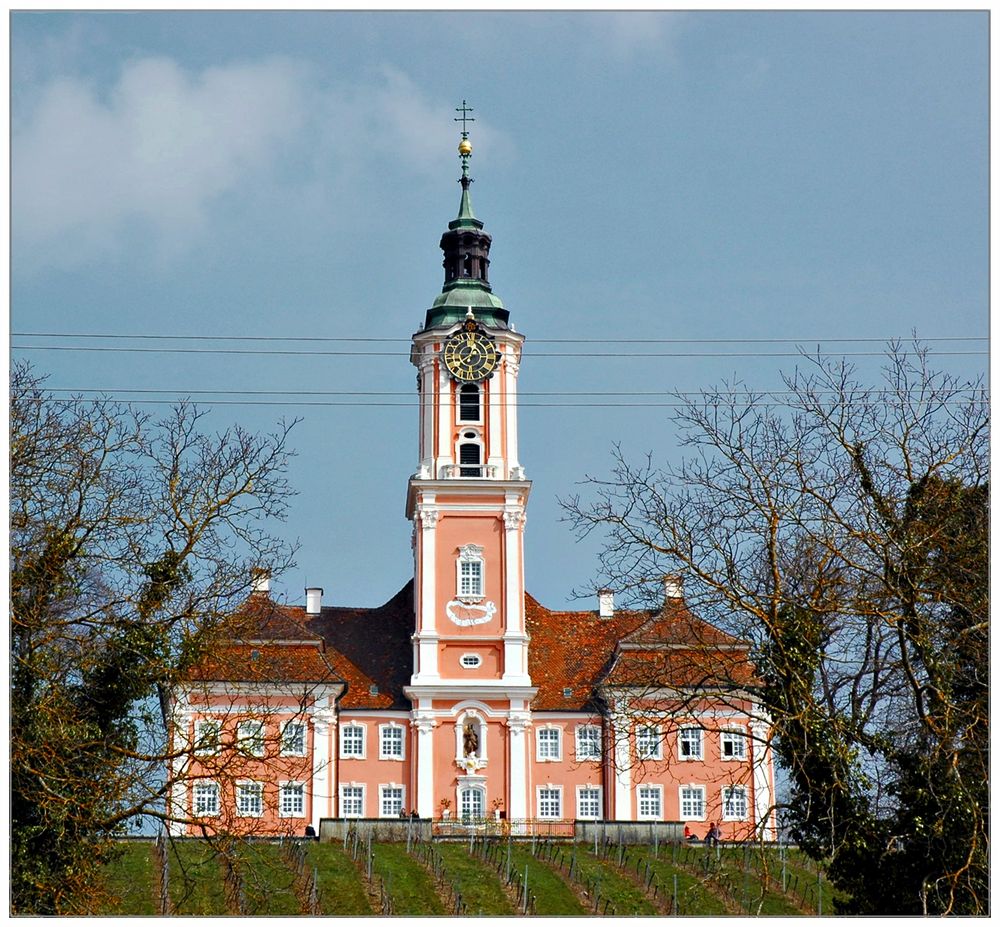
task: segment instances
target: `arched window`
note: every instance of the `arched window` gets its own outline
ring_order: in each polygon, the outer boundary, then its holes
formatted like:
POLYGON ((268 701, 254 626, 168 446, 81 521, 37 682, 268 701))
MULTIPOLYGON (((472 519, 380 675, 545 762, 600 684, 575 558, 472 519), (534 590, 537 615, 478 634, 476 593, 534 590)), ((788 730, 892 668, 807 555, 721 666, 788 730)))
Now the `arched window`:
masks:
POLYGON ((474 384, 468 384, 461 387, 459 395, 459 421, 468 422, 476 422, 480 421, 480 390, 478 385, 474 384))
POLYGON ((481 465, 481 449, 478 444, 468 443, 459 444, 460 477, 480 477, 482 472, 481 465))

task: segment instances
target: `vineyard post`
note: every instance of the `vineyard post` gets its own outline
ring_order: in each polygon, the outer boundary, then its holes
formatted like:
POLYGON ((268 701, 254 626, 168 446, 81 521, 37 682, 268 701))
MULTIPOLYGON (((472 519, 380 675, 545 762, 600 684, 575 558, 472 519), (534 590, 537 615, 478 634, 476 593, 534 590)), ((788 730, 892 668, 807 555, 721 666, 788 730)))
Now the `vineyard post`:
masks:
POLYGON ((817 868, 817 912, 818 916, 822 916, 822 871, 817 868))

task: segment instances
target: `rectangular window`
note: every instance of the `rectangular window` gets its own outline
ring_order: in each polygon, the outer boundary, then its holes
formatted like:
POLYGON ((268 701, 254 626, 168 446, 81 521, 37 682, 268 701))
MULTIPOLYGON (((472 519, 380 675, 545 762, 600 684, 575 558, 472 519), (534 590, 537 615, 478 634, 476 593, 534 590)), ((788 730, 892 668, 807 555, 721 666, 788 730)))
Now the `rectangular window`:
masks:
POLYGON ((639 786, 637 794, 638 802, 638 818, 646 820, 659 820, 662 816, 662 789, 658 786, 639 786))
POLYGON ((263 784, 258 782, 244 782, 236 784, 236 795, 237 815, 244 817, 260 817, 263 812, 263 784))
POLYGON ((555 819, 561 819, 561 790, 557 788, 540 788, 538 791, 538 818, 555 819))
POLYGON ((348 786, 346 785, 341 787, 341 816, 345 818, 350 817, 359 818, 363 816, 364 808, 364 786, 348 786))
POLYGON ((478 422, 480 419, 480 391, 478 385, 468 384, 461 387, 460 393, 459 410, 459 421, 466 422, 478 422))
POLYGON ((459 797, 460 813, 463 821, 482 819, 485 814, 485 791, 478 787, 468 787, 461 790, 459 797))
POLYGON ((722 789, 723 815, 724 820, 742 821, 747 819, 748 815, 747 796, 746 788, 741 785, 722 789))
POLYGON ((404 756, 404 729, 399 726, 391 725, 380 727, 380 759, 395 759, 402 760, 404 756))
POLYGON ((681 760, 701 760, 703 757, 703 750, 702 745, 703 737, 703 733, 700 728, 689 727, 680 729, 678 740, 679 748, 679 756, 681 760))
POLYGON ((365 728, 359 725, 345 725, 341 730, 341 758, 364 758, 365 754, 364 747, 364 738, 365 728))
POLYGON ((721 734, 721 755, 723 760, 745 760, 747 756, 746 739, 742 733, 737 731, 723 731, 721 734))
POLYGON ((280 785, 279 796, 279 814, 283 817, 304 817, 305 813, 304 804, 304 783, 286 782, 280 785))
POLYGON ((576 729, 576 760, 601 760, 601 729, 596 726, 581 726, 576 729))
POLYGON ((556 728, 540 728, 537 732, 537 760, 559 760, 561 757, 561 731, 556 728))
POLYGON ((681 819, 694 819, 705 820, 705 789, 701 786, 689 786, 680 788, 681 819))
POLYGON ((483 565, 481 561, 460 561, 460 574, 459 595, 464 596, 483 596, 482 569, 483 565))
POLYGON ((598 819, 602 817, 601 795, 601 791, 599 787, 587 787, 578 788, 577 817, 581 819, 598 819))
POLYGON ((215 782, 195 782, 193 790, 194 815, 198 817, 209 816, 217 816, 219 812, 219 785, 215 782))
POLYGON ((239 723, 237 730, 238 749, 249 756, 261 757, 264 755, 265 739, 265 727, 263 721, 247 721, 239 723))
POLYGON ((387 786, 380 786, 381 797, 380 806, 380 814, 382 818, 399 817, 403 807, 403 790, 402 786, 387 786))
POLYGON ((637 727, 636 736, 636 746, 639 759, 650 759, 657 760, 662 758, 662 741, 660 729, 654 726, 645 725, 637 727))
POLYGON ((288 721, 282 729, 281 750, 282 755, 291 756, 304 756, 306 752, 306 724, 296 721, 288 721))
POLYGON ((194 752, 199 755, 213 755, 218 753, 220 745, 221 726, 220 722, 213 720, 198 720, 195 725, 195 741, 194 752))

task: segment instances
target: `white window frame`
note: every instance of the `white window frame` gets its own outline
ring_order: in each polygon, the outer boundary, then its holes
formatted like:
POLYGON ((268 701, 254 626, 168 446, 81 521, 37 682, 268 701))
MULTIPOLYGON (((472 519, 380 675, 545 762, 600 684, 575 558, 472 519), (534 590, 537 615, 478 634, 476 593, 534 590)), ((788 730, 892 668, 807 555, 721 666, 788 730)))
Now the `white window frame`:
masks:
POLYGON ((222 725, 220 720, 203 718, 196 721, 194 725, 194 738, 193 751, 196 756, 208 756, 217 755, 221 748, 222 725), (205 727, 214 728, 215 735, 213 744, 207 749, 200 746, 204 736, 200 730, 205 727))
POLYGON ((471 384, 462 384, 457 387, 456 392, 456 420, 458 425, 462 427, 473 425, 483 425, 483 412, 485 395, 481 384, 477 383, 471 384), (466 419, 462 417, 462 393, 465 388, 470 386, 476 388, 477 401, 476 406, 478 416, 474 419, 466 419))
POLYGON ((305 818, 306 801, 305 784, 300 781, 279 781, 278 806, 279 816, 283 818, 305 818), (289 802, 292 806, 290 810, 286 808, 286 799, 297 795, 298 810, 294 807, 295 801, 289 802))
POLYGON ((482 664, 482 657, 476 653, 465 653, 460 656, 459 661, 461 668, 469 670, 479 668, 482 664), (475 662, 466 662, 467 660, 473 661, 475 662))
POLYGON ((704 757, 704 729, 694 725, 684 725, 678 731, 677 743, 678 759, 682 761, 702 761, 704 757), (682 747, 686 743, 690 746, 696 746, 696 751, 686 756, 682 747))
POLYGON ((651 724, 639 724, 636 729, 636 753, 639 760, 663 760, 663 731, 660 726, 651 724), (649 732, 654 732, 655 740, 650 744, 650 738, 641 735, 649 732))
POLYGON ((749 793, 748 788, 744 785, 734 785, 721 788, 722 818, 723 821, 744 821, 748 820, 749 814, 749 793), (741 793, 742 814, 737 814, 729 813, 728 808, 730 800, 737 793, 741 793), (727 798, 727 793, 731 796, 727 798))
POLYGON ((663 819, 663 785, 646 783, 636 786, 636 812, 638 820, 653 820, 658 821, 663 819), (655 800, 655 810, 648 809, 643 812, 643 802, 649 803, 651 799, 655 800))
POLYGON ((577 761, 598 761, 602 759, 602 734, 601 729, 598 725, 590 724, 576 726, 575 735, 575 756, 577 761), (581 750, 581 744, 589 744, 586 749, 581 750), (589 737, 590 732, 594 732, 596 737, 589 737), (590 748, 596 746, 596 752, 590 748))
POLYGON ((340 727, 340 759, 359 759, 363 760, 367 758, 367 724, 352 720, 343 723, 340 727), (360 728, 361 732, 360 753, 348 752, 347 747, 347 731, 360 728))
POLYGON ((404 785, 397 783, 387 783, 378 785, 379 798, 378 809, 380 818, 386 819, 393 818, 399 818, 401 812, 406 806, 406 791, 404 785), (399 808, 390 814, 386 812, 385 808, 386 792, 390 789, 399 791, 399 808))
POLYGON ((264 786, 263 782, 252 780, 237 781, 235 789, 236 816, 247 818, 259 818, 263 816, 264 810, 264 786), (244 804, 244 798, 256 796, 257 811, 247 810, 244 804))
POLYGON ((537 818, 543 820, 563 820, 563 787, 559 785, 546 784, 536 786, 536 800, 537 818), (551 808, 547 812, 543 802, 550 803, 554 800, 550 795, 554 795, 557 806, 556 813, 552 813, 551 808), (543 793, 550 793, 549 797, 543 798, 543 793))
POLYGON ((563 735, 562 728, 552 724, 546 724, 536 728, 536 762, 560 762, 563 757, 562 743, 563 735), (550 755, 546 752, 552 745, 554 739, 555 755, 550 755), (555 737, 547 736, 543 739, 543 734, 550 735, 554 733, 555 737), (543 752, 543 744, 547 746, 543 752))
POLYGON ((220 813, 220 787, 218 782, 213 780, 195 780, 192 789, 192 803, 193 817, 217 817, 220 813), (207 793, 214 798, 213 808, 209 811, 203 808, 199 809, 199 802, 207 793))
POLYGON ((378 726, 379 732, 379 760, 397 761, 401 762, 405 760, 406 750, 406 729, 404 725, 392 722, 388 722, 378 726), (389 731, 398 732, 399 753, 397 754, 388 752, 386 748, 388 738, 387 735, 389 731))
POLYGON ((339 809, 341 818, 361 818, 365 817, 366 800, 366 788, 364 784, 353 782, 341 783, 339 787, 339 809), (345 792, 348 790, 357 791, 360 795, 351 797, 352 803, 358 801, 360 805, 358 813, 348 813, 345 803, 345 792))
POLYGON ((295 756, 302 757, 306 755, 307 751, 307 737, 308 729, 304 720, 300 719, 292 719, 285 722, 281 727, 280 754, 283 756, 295 756), (296 727, 301 731, 301 749, 289 749, 288 737, 289 729, 296 727))
POLYGON ((706 820, 706 788, 702 785, 692 784, 680 785, 678 791, 679 803, 678 807, 681 820, 691 820, 702 821, 706 820), (687 809, 685 807, 685 802, 691 800, 685 798, 685 791, 691 791, 700 792, 700 799, 701 811, 700 815, 693 813, 686 813, 687 810, 694 810, 693 806, 687 809))
POLYGON ((466 602, 481 602, 485 597, 486 579, 485 570, 484 547, 474 544, 467 544, 459 547, 459 555, 456 561, 456 596, 459 601, 466 602), (473 583, 471 576, 467 592, 463 590, 463 565, 479 564, 478 582, 473 583))
POLYGON ((475 821, 484 819, 486 815, 486 791, 485 786, 476 784, 477 785, 459 785, 457 792, 457 803, 456 808, 459 822, 467 819, 475 821), (472 814, 471 806, 473 803, 471 799, 471 792, 479 793, 480 797, 479 801, 481 805, 480 814, 472 814), (468 794, 470 798, 469 802, 470 810, 466 815, 463 805, 468 794))
POLYGON ((237 744, 239 751, 248 756, 259 758, 264 757, 266 750, 266 726, 264 721, 256 719, 249 719, 237 723, 237 744), (255 728, 255 733, 248 733, 249 728, 255 728))
POLYGON ((576 793, 577 802, 576 811, 576 817, 580 820, 601 820, 603 817, 603 790, 601 786, 589 784, 576 786, 576 793), (593 814, 585 813, 583 806, 583 792, 596 792, 596 812, 593 814))
POLYGON ((747 745, 747 738, 745 732, 737 729, 725 729, 720 732, 720 757, 722 761, 731 762, 745 762, 748 756, 747 745), (727 756, 725 750, 727 743, 732 747, 732 754, 727 756))

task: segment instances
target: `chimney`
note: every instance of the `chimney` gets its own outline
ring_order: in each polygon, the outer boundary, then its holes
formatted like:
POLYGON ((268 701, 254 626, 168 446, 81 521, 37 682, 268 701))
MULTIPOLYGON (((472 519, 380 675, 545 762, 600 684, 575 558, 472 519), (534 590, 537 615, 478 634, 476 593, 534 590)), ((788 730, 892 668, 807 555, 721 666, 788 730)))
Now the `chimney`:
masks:
POLYGON ((307 615, 319 615, 321 610, 322 595, 324 590, 319 587, 309 587, 305 589, 306 595, 306 605, 305 610, 307 615))
POLYGON ((270 574, 267 569, 260 567, 255 567, 251 569, 251 594, 256 595, 268 596, 270 591, 270 574))
POLYGON ((612 590, 606 589, 598 590, 599 613, 599 617, 603 619, 612 618, 614 615, 614 594, 612 590))
POLYGON ((683 577, 677 574, 668 574, 663 577, 663 582, 664 598, 666 602, 673 600, 683 600, 683 577))

